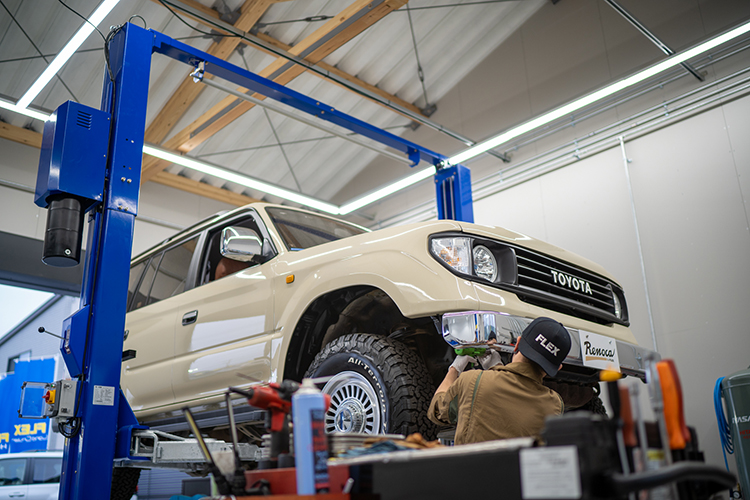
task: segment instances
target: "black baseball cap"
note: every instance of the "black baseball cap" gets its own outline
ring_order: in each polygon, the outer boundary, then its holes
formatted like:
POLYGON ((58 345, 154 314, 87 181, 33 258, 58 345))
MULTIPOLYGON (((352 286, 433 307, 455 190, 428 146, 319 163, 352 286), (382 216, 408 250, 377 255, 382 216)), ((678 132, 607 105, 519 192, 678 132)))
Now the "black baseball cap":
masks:
POLYGON ((540 317, 530 323, 524 330, 518 340, 518 349, 524 356, 539 365, 549 376, 554 377, 557 373, 560 365, 567 356, 571 347, 570 335, 562 324, 550 318, 540 317))

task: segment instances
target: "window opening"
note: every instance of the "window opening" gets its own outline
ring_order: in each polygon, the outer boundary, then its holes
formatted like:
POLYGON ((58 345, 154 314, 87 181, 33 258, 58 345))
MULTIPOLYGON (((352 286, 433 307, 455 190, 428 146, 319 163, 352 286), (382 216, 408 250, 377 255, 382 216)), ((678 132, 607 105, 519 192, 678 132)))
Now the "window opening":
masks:
POLYGON ((23 484, 26 468, 26 464, 27 460, 24 458, 22 459, 10 459, 0 460, 0 486, 19 485, 23 484))
POLYGON ((8 359, 6 372, 11 373, 15 371, 16 364, 20 361, 25 361, 30 359, 31 355, 31 350, 27 350, 13 357, 8 359))
POLYGON ((62 462, 59 458, 34 458, 33 469, 32 484, 39 484, 58 483, 60 482, 62 462))
POLYGON ((225 224, 209 234, 206 256, 202 268, 200 283, 202 285, 222 278, 267 261, 270 257, 270 253, 265 250, 265 246, 269 244, 263 237, 259 227, 254 218, 252 216, 237 220, 236 219, 225 224), (243 262, 223 257, 220 251, 221 237, 221 231, 227 227, 240 227, 252 230, 264 244, 264 256, 258 256, 249 262, 243 262))
POLYGON ((292 210, 275 208, 266 209, 289 251, 296 251, 310 248, 325 243, 368 232, 366 229, 355 225, 309 213, 292 210))
POLYGON ((198 238, 197 236, 177 246, 166 251, 163 256, 154 280, 148 300, 148 305, 178 294, 184 291, 190 266, 197 244, 198 238))

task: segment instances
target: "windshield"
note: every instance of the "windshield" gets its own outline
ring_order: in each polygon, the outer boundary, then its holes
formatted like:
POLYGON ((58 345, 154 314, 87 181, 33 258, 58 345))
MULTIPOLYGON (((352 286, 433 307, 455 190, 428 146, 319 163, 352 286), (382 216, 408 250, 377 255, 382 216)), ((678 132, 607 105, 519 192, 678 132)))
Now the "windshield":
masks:
POLYGON ((317 245, 368 232, 363 228, 358 226, 308 213, 279 208, 267 208, 266 210, 289 251, 296 251, 306 249, 317 245))

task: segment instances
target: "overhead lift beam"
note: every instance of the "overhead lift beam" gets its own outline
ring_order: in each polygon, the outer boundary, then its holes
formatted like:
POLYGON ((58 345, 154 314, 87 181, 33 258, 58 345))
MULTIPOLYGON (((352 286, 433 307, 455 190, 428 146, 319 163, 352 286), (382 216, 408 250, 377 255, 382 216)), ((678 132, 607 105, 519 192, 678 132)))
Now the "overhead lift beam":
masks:
MULTIPOLYGON (((446 157, 341 112, 334 108, 161 34, 128 23, 110 38, 109 59, 114 81, 110 81, 106 71, 100 111, 72 102, 64 103, 45 124, 35 201, 39 206, 54 208, 56 217, 77 203, 80 216, 66 217, 66 227, 82 229, 85 212, 90 222, 80 309, 64 321, 61 351, 71 376, 77 380, 73 418, 65 420, 67 427, 60 496, 63 500, 109 498, 113 463, 143 459, 132 452, 133 437, 147 429, 139 424, 120 387, 120 378, 128 283, 135 218, 137 214, 151 59, 153 53, 159 53, 345 128, 400 151, 415 164, 424 161, 435 167, 440 216, 469 221, 473 220, 469 171, 461 165, 448 166, 446 157)), ((45 259, 54 264, 69 259, 77 263, 78 257, 52 237, 49 251, 45 240, 45 259)))

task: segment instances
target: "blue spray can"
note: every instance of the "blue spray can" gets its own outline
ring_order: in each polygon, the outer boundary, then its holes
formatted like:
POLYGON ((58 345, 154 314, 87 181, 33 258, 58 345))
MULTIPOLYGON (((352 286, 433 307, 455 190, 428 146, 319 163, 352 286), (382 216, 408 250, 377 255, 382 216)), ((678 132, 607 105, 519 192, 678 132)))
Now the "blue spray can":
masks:
POLYGON ((312 495, 323 492, 329 492, 329 478, 327 466, 328 452, 327 436, 325 432, 325 424, 326 400, 324 395, 315 385, 311 379, 304 379, 298 391, 292 396, 293 433, 296 467, 297 493, 301 495, 312 495))

